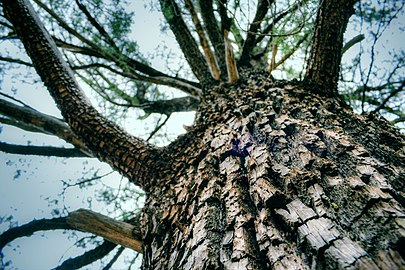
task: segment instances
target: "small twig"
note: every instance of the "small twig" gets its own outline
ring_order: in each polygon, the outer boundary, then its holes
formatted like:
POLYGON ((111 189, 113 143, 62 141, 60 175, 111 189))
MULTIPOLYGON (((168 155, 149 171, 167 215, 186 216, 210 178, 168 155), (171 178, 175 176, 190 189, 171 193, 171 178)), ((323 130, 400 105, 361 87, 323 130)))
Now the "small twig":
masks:
MULTIPOLYGON (((171 115, 172 114, 168 114, 165 120, 161 124, 157 126, 149 136, 146 141, 148 141, 163 127, 167 122, 171 115)), ((159 121, 158 122, 159 124, 159 121)))

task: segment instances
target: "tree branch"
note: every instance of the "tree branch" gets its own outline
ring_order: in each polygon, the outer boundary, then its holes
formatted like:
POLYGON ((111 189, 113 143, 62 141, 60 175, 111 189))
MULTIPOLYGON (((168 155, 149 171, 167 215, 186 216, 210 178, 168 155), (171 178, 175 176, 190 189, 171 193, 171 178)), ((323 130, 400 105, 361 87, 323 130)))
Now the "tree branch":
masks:
POLYGON ((214 15, 213 6, 213 0, 199 0, 200 9, 205 28, 210 39, 221 71, 221 75, 224 79, 227 73, 225 55, 225 46, 223 38, 223 34, 221 32, 219 28, 218 23, 214 15))
POLYGON ((273 71, 274 70, 279 66, 281 65, 288 59, 299 49, 301 44, 308 38, 309 34, 305 34, 295 45, 295 46, 288 51, 280 60, 274 63, 273 62, 274 60, 275 62, 275 57, 272 58, 272 64, 269 67, 269 72, 273 71))
POLYGON ((105 55, 99 51, 91 48, 78 46, 59 40, 54 38, 54 39, 59 47, 80 54, 101 58, 114 63, 124 71, 119 72, 107 65, 98 64, 122 76, 134 79, 161 85, 165 85, 176 88, 184 92, 197 97, 201 94, 201 87, 198 83, 176 77, 170 76, 136 60, 121 55, 121 57, 114 57, 110 55, 105 55), (140 74, 137 71, 147 75, 147 76, 140 74))
POLYGON ((160 0, 161 9, 163 14, 171 29, 185 57, 193 72, 199 81, 203 84, 208 84, 213 80, 206 62, 200 51, 196 42, 189 30, 181 15, 181 11, 174 0, 160 0))
POLYGON ((231 19, 227 16, 226 0, 223 0, 219 1, 219 8, 221 20, 221 27, 223 34, 223 38, 225 46, 225 56, 228 79, 228 82, 231 84, 235 83, 239 78, 239 75, 234 54, 232 45, 230 40, 229 39, 229 35, 231 24, 231 19))
POLYGON ((8 62, 11 63, 15 63, 23 65, 30 67, 34 66, 31 63, 23 61, 23 60, 11 58, 5 57, 0 56, 0 61, 8 62))
POLYGON ((16 121, 15 123, 9 122, 7 123, 31 132, 40 132, 45 134, 52 135, 56 136, 64 140, 69 143, 73 144, 76 148, 80 149, 84 154, 88 156, 92 156, 92 155, 85 145, 82 142, 72 131, 65 122, 55 117, 39 112, 32 108, 27 106, 20 106, 6 100, 0 99, 0 114, 10 118, 16 121))
POLYGON ((69 213, 67 217, 35 220, 23 225, 9 229, 0 235, 0 252, 9 243, 18 238, 29 236, 38 231, 63 230, 77 230, 89 233, 92 233, 118 245, 130 248, 142 254, 142 238, 139 226, 139 215, 127 222, 119 221, 89 210, 80 209, 73 212, 69 213))
POLYGON ((363 39, 364 41, 365 36, 362 34, 360 34, 354 37, 345 44, 342 49, 342 55, 348 50, 356 44, 362 41, 363 39))
POLYGON ((199 104, 199 100, 195 98, 191 97, 183 97, 179 98, 175 98, 168 100, 161 100, 149 102, 144 104, 143 106, 143 110, 147 113, 157 113, 164 114, 168 115, 175 112, 184 112, 195 111, 197 108, 199 104))
POLYGON ((66 260, 60 265, 53 269, 54 270, 65 270, 78 269, 94 262, 101 259, 110 253, 110 252, 118 245, 108 241, 104 241, 102 244, 93 249, 88 251, 81 255, 74 258, 69 258, 71 259, 66 260))
POLYGON ((97 30, 101 35, 101 36, 105 38, 106 42, 111 46, 117 51, 119 51, 119 49, 112 38, 110 36, 105 30, 90 13, 86 7, 79 1, 81 0, 75 0, 75 1, 79 8, 85 15, 89 21, 97 30))
POLYGON ((185 5, 186 7, 189 11, 197 33, 202 47, 213 78, 216 80, 220 80, 220 72, 217 61, 213 53, 212 52, 200 21, 192 3, 191 0, 185 0, 185 5))
POLYGON ((337 84, 339 75, 343 43, 343 36, 346 29, 349 18, 354 12, 353 6, 354 2, 353 0, 322 0, 317 15, 316 23, 312 40, 311 52, 308 61, 305 80, 321 86, 318 91, 329 94, 337 94, 337 84))
POLYGON ((73 157, 90 157, 76 148, 66 148, 60 147, 42 146, 20 145, 9 144, 0 141, 0 151, 7 153, 13 154, 28 155, 47 156, 64 157, 68 158, 73 157))
POLYGON ((255 44, 257 44, 261 42, 265 37, 270 35, 271 36, 270 32, 272 32, 277 23, 281 21, 283 19, 288 15, 293 13, 294 12, 299 8, 301 4, 307 1, 308 0, 302 0, 297 2, 289 8, 288 8, 282 12, 281 12, 277 15, 275 15, 270 24, 265 27, 264 28, 261 32, 259 36, 255 38, 255 44))
POLYGON ((253 49, 256 43, 255 41, 256 37, 256 34, 260 28, 260 25, 263 19, 267 13, 271 4, 273 4, 274 0, 259 0, 257 4, 256 12, 253 20, 250 24, 246 39, 243 45, 242 52, 239 60, 239 64, 242 65, 248 66, 250 61, 252 49, 253 49))
POLYGON ((389 94, 383 101, 372 113, 376 113, 380 110, 386 107, 387 102, 393 97, 402 91, 405 85, 405 81, 403 81, 400 86, 389 94))
POLYGON ((153 171, 151 167, 158 153, 156 148, 142 140, 130 135, 98 113, 85 96, 74 78, 72 70, 66 64, 51 37, 46 31, 29 2, 22 0, 3 0, 5 14, 13 25, 36 69, 41 78, 56 102, 68 124, 92 152, 96 156, 102 161, 105 161, 122 174, 141 186, 145 186, 153 171))
POLYGON ((100 236, 109 241, 132 249, 142 254, 142 239, 139 233, 139 228, 126 222, 119 221, 89 210, 80 209, 70 213, 67 218, 67 224, 76 229, 86 232, 92 233, 98 236, 100 236))
POLYGON ((16 227, 10 229, 6 231, 0 235, 0 253, 4 247, 9 243, 18 238, 29 236, 38 231, 55 230, 61 229, 64 230, 69 229, 73 229, 66 221, 66 217, 62 217, 60 218, 46 219, 34 220, 26 224, 16 227))

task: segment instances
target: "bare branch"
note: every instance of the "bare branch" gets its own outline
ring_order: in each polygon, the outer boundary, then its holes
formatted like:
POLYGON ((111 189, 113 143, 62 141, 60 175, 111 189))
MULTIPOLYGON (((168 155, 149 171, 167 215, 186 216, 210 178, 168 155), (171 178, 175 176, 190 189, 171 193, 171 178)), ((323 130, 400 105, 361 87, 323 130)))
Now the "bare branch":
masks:
POLYGON ((9 122, 6 124, 11 124, 18 127, 28 131, 34 131, 56 136, 62 139, 80 149, 84 154, 88 156, 92 156, 89 150, 84 145, 80 139, 75 135, 65 122, 55 117, 39 112, 32 108, 27 106, 20 106, 6 100, 0 99, 0 114, 1 114, 15 120, 16 122, 9 122))
POLYGON ((35 220, 21 226, 12 228, 6 231, 0 235, 0 253, 5 245, 9 243, 18 238, 29 236, 38 231, 53 230, 62 229, 64 230, 73 228, 66 222, 65 216, 60 218, 35 220))
POLYGON ((241 55, 239 60, 239 64, 247 66, 249 65, 252 50, 254 47, 256 43, 255 41, 257 32, 263 19, 267 13, 271 4, 275 1, 273 0, 259 0, 257 4, 256 12, 253 20, 250 24, 246 39, 243 46, 241 55))
POLYGON ((231 24, 231 20, 227 15, 226 1, 222 0, 223 1, 219 1, 219 8, 221 19, 221 26, 223 33, 223 38, 225 46, 225 56, 227 71, 228 78, 228 82, 231 84, 235 83, 239 78, 239 75, 234 54, 232 45, 230 40, 229 39, 229 33, 231 24))
POLYGON ((47 219, 34 220, 26 224, 17 227, 11 228, 0 235, 0 253, 5 245, 18 238, 29 236, 38 231, 63 230, 79 230, 85 232, 92 233, 116 244, 130 248, 138 252, 142 252, 142 239, 139 226, 139 215, 128 221, 129 222, 118 221, 98 213, 83 209, 80 209, 70 213, 67 217, 47 219))
MULTIPOLYGON (((269 72, 270 72, 276 69, 277 67, 281 65, 288 59, 299 49, 301 44, 308 38, 309 34, 305 34, 295 45, 291 50, 286 53, 279 61, 275 62, 275 63, 271 62, 271 64, 269 67, 269 72)), ((272 58, 272 62, 273 60, 275 61, 275 58, 272 58)))
POLYGON ((110 45, 117 51, 119 51, 119 49, 112 38, 110 36, 106 31, 97 21, 90 13, 86 7, 79 1, 81 0, 75 0, 75 1, 79 8, 85 15, 89 21, 98 31, 101 35, 101 36, 105 38, 106 42, 110 45))
MULTIPOLYGON (((77 53, 85 55, 98 57, 113 62, 124 71, 118 71, 110 66, 98 63, 98 65, 122 76, 134 79, 157 84, 160 85, 165 85, 176 88, 184 92, 196 97, 200 96, 202 92, 198 83, 175 77, 170 76, 136 60, 123 56, 119 58, 108 55, 103 55, 103 53, 87 47, 82 47, 70 44, 56 39, 56 44, 61 48, 77 53), (138 73, 137 71, 147 75, 147 76, 138 73)), ((73 69, 81 69, 78 67, 73 67, 73 69)))
POLYGON ((7 153, 13 154, 28 155, 47 156, 64 157, 68 158, 71 157, 90 157, 78 149, 72 148, 55 147, 47 146, 43 146, 21 145, 17 145, 0 142, 0 151, 7 153))
POLYGON ((53 269, 54 270, 65 270, 78 269, 94 262, 101 259, 110 253, 117 246, 118 245, 108 241, 104 241, 102 244, 93 249, 88 251, 81 255, 74 258, 69 259, 65 261, 60 265, 53 269))
POLYGON ((31 63, 23 61, 23 60, 11 58, 5 57, 0 56, 0 61, 8 62, 11 63, 15 63, 23 65, 30 67, 34 66, 31 63))
POLYGON ((400 86, 389 94, 383 101, 372 113, 376 113, 380 110, 384 108, 389 100, 396 95, 402 91, 405 85, 405 81, 403 81, 400 86))
POLYGON ((356 44, 362 41, 363 39, 364 41, 365 36, 362 34, 360 34, 354 37, 345 44, 342 49, 342 55, 348 50, 356 44))
POLYGON ((223 38, 223 34, 221 32, 219 28, 218 23, 214 15, 213 6, 213 0, 199 0, 200 7, 202 19, 203 19, 205 28, 210 39, 221 71, 221 76, 226 76, 227 71, 226 67, 225 52, 225 46, 223 38))
POLYGON ((92 152, 96 156, 101 160, 105 161, 122 174, 141 186, 145 186, 150 177, 151 171, 150 167, 143 164, 153 164, 154 157, 157 153, 157 149, 144 141, 127 133, 115 124, 109 121, 94 109, 75 80, 72 70, 66 64, 51 37, 46 31, 30 4, 24 0, 3 0, 5 13, 14 26, 17 33, 25 47, 28 54, 31 58, 35 68, 59 107, 68 124, 92 152))
POLYGON ((185 0, 185 5, 187 9, 188 9, 190 13, 200 41, 200 43, 202 47, 206 57, 208 65, 209 65, 212 76, 215 80, 219 80, 220 76, 220 72, 217 61, 215 57, 210 48, 209 43, 206 37, 199 19, 197 14, 194 8, 194 6, 191 0, 185 0))
POLYGON ((72 227, 78 230, 95 234, 102 237, 107 240, 112 242, 132 249, 138 252, 142 253, 142 245, 141 236, 137 234, 134 234, 134 231, 138 231, 140 229, 135 227, 135 226, 125 222, 115 220, 106 216, 84 209, 80 209, 70 213, 67 218, 67 223, 72 227))
POLYGON ((161 100, 149 102, 144 104, 143 106, 143 110, 147 113, 159 113, 168 115, 175 112, 183 112, 194 111, 198 108, 199 100, 195 98, 191 97, 182 97, 180 98, 175 98, 168 100, 161 100))
MULTIPOLYGON (((273 36, 271 33, 278 22, 279 22, 283 19, 288 15, 293 13, 294 12, 300 7, 302 3, 306 2, 308 0, 302 0, 297 2, 293 5, 285 10, 276 15, 275 15, 270 24, 266 26, 256 38, 255 41, 256 44, 260 43, 266 36, 273 36)), ((277 35, 273 35, 275 36, 277 36, 277 35)))
POLYGON ((196 42, 183 19, 179 8, 174 0, 160 0, 161 9, 163 14, 171 29, 185 57, 193 72, 198 79, 202 84, 208 84, 213 80, 206 62, 200 51, 196 42))
POLYGON ((160 119, 159 120, 157 124, 159 124, 156 127, 151 133, 147 139, 148 142, 162 127, 166 124, 170 117, 170 113, 169 115, 167 115, 165 120, 160 124, 159 125, 160 119))
POLYGON ((107 270, 111 268, 113 264, 114 264, 125 249, 125 247, 119 247, 118 251, 116 253, 112 259, 110 261, 102 270, 107 270))
POLYGON ((228 36, 229 34, 228 30, 224 30, 225 51, 226 55, 226 62, 228 78, 228 82, 231 84, 235 83, 239 78, 239 75, 233 51, 232 45, 230 41, 228 36))
POLYGON ((278 50, 278 46, 277 44, 273 44, 272 47, 272 53, 269 68, 268 66, 268 71, 271 72, 276 68, 276 58, 278 50))
POLYGON ((91 41, 86 38, 74 29, 71 27, 60 17, 51 9, 39 0, 34 0, 35 3, 43 9, 54 19, 55 19, 60 26, 71 34, 82 42, 88 45, 93 48, 97 49, 98 45, 91 41))

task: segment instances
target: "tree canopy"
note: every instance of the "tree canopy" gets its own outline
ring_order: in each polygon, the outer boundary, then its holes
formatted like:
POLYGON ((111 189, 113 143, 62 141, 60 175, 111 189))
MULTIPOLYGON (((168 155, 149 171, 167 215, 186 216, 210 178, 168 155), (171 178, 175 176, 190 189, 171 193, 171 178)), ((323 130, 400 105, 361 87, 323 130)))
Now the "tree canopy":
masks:
MULTIPOLYGON (((116 124, 129 123, 125 119, 135 116, 142 120, 153 118, 150 131, 142 136, 148 141, 145 155, 155 157, 158 153, 154 143, 161 145, 169 143, 164 131, 170 117, 179 112, 191 112, 196 110, 209 87, 222 84, 230 85, 237 84, 241 73, 247 70, 260 70, 268 73, 278 80, 293 80, 318 85, 321 93, 327 95, 340 95, 354 110, 366 115, 382 114, 394 125, 403 128, 404 117, 404 50, 396 37, 402 34, 401 24, 404 20, 403 1, 314 1, 308 0, 286 1, 191 1, 160 0, 160 3, 146 1, 144 11, 133 10, 133 3, 119 0, 103 1, 96 0, 54 1, 32 0, 34 9, 80 85, 91 97, 100 114, 89 104, 67 107, 75 101, 67 101, 66 111, 61 113, 69 119, 69 110, 80 110, 90 114, 92 118, 66 120, 44 113, 19 99, 27 90, 14 88, 4 83, 12 77, 13 82, 24 80, 30 84, 39 83, 34 68, 42 67, 27 58, 26 50, 31 57, 43 58, 34 50, 24 49, 10 11, 6 11, 4 0, 1 4, 0 32, 2 52, 0 56, 3 80, 0 102, 0 120, 5 129, 15 127, 22 130, 55 136, 68 143, 68 147, 21 144, 0 142, 0 150, 8 154, 50 156, 69 158, 98 158, 106 162, 137 185, 143 187, 147 168, 137 166, 136 160, 124 158, 126 167, 133 167, 132 171, 122 169, 122 159, 126 151, 138 151, 143 141, 121 130, 116 124), (142 26, 144 31, 132 32, 133 23, 139 13, 147 10, 156 16, 160 14, 160 29, 168 43, 150 44, 153 49, 148 52, 138 44, 148 35, 147 26, 142 26), (95 129, 103 136, 108 137, 109 127, 122 137, 101 141, 105 149, 128 143, 113 156, 107 150, 99 150, 100 140, 84 144, 83 139, 95 129), (328 23, 330 13, 339 20, 338 26, 328 23), (334 32, 333 37, 325 35, 322 31, 334 32), (174 40, 178 47, 170 51, 174 40), (80 125, 71 127, 76 120, 80 125)), ((33 221, 9 231, 1 235, 0 248, 14 239, 40 230, 73 229, 88 231, 75 225, 83 222, 81 214, 87 215, 88 219, 98 218, 103 222, 112 222, 92 212, 75 212, 79 221, 75 223, 75 214, 66 217, 69 211, 56 207, 53 218, 33 221)), ((117 197, 111 188, 100 187, 99 200, 102 204, 116 204, 109 211, 124 221, 122 226, 136 226, 137 209, 120 206, 126 201, 144 195, 128 182, 117 197)), ((109 254, 110 260, 104 265, 107 270, 123 252, 123 248, 117 248, 114 256, 110 252, 117 246, 104 234, 107 240, 80 256, 66 261, 57 269, 66 269, 89 264, 109 254)), ((72 187, 89 188, 94 181, 103 177, 96 169, 92 177, 84 176, 76 181, 65 181, 63 189, 72 187)), ((46 85, 56 89, 61 87, 53 77, 46 77, 47 71, 45 65, 41 76, 46 85)), ((100 243, 98 239, 90 238, 78 242, 78 247, 100 243)), ((55 90, 56 100, 65 90, 55 90)), ((137 243, 125 244, 136 250, 137 243)), ((3 222, 7 221, 6 213, 1 213, 3 222)))

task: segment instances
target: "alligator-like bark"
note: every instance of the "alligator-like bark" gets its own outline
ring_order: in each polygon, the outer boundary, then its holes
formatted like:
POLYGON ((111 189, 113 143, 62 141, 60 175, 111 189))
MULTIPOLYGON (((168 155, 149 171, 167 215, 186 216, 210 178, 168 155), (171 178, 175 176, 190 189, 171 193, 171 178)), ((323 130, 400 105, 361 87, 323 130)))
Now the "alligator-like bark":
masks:
POLYGON ((339 101, 314 94, 307 86, 273 82, 268 74, 243 74, 240 85, 228 88, 223 86, 212 89, 201 105, 193 130, 170 145, 166 153, 167 163, 161 170, 160 177, 151 181, 147 191, 149 195, 143 212, 142 223, 144 238, 144 269, 378 269, 399 269, 405 265, 403 248, 405 232, 404 205, 404 138, 385 121, 356 115, 339 101))

